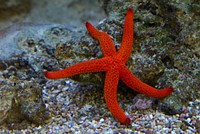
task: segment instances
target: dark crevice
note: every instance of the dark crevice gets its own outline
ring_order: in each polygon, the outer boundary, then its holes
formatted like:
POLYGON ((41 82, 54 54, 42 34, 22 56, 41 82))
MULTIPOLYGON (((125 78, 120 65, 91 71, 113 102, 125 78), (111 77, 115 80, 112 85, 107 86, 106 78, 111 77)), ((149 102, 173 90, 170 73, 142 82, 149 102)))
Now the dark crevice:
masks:
POLYGON ((161 60, 166 68, 170 69, 174 68, 174 63, 172 59, 168 56, 166 56, 161 59, 161 60))

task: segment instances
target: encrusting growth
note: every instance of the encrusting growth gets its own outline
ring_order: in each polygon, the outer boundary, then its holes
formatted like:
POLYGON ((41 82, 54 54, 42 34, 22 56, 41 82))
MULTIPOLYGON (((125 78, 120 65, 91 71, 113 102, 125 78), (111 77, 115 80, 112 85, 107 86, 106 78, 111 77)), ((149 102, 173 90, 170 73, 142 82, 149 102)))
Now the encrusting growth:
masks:
POLYGON ((103 32, 98 31, 97 29, 88 22, 86 22, 86 27, 91 36, 99 41, 104 57, 99 59, 82 62, 69 67, 59 71, 51 72, 45 72, 45 76, 50 79, 54 79, 63 78, 79 74, 91 72, 102 72, 100 71, 106 72, 106 75, 104 89, 104 95, 106 103, 108 108, 115 118, 116 118, 122 123, 128 125, 131 121, 129 117, 125 115, 123 111, 120 107, 117 101, 117 89, 119 78, 128 86, 134 90, 140 93, 145 94, 152 97, 158 98, 162 98, 167 96, 172 93, 173 89, 171 86, 163 89, 158 90, 151 86, 144 83, 134 76, 125 64, 131 54, 134 37, 133 28, 134 30, 133 20, 133 16, 134 12, 131 8, 127 12, 124 24, 124 29, 121 46, 117 52, 113 42, 109 35, 103 32))

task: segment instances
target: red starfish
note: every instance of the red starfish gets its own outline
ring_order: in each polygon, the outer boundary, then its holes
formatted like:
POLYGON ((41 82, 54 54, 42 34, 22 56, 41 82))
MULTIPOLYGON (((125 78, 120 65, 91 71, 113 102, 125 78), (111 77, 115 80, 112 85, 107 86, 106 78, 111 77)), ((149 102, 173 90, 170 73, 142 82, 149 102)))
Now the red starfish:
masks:
POLYGON ((50 79, 54 79, 63 78, 89 72, 98 72, 102 71, 106 72, 106 75, 104 89, 104 95, 107 106, 110 111, 121 123, 126 124, 130 124, 131 121, 129 117, 125 115, 125 114, 119 106, 117 99, 117 87, 119 79, 120 79, 128 86, 136 91, 147 95, 153 97, 157 98, 161 98, 167 96, 172 93, 173 89, 171 86, 164 89, 159 90, 152 87, 144 83, 134 76, 125 64, 130 56, 132 50, 133 36, 133 10, 129 9, 126 16, 124 24, 124 31, 122 39, 122 43, 119 51, 116 51, 114 44, 112 40, 108 34, 99 31, 87 21, 86 24, 87 29, 91 36, 98 40, 102 49, 104 57, 99 59, 82 62, 69 67, 59 71, 53 72, 45 72, 45 76, 50 79))

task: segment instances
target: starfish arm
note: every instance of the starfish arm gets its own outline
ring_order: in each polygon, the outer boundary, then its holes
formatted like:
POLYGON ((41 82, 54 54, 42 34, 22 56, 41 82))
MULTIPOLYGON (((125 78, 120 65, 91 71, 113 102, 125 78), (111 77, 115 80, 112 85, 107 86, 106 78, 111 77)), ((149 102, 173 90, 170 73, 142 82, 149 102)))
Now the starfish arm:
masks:
POLYGON ((161 98, 165 97, 169 95, 173 92, 173 87, 170 87, 172 86, 162 89, 159 90, 146 84, 141 81, 131 73, 131 71, 125 66, 124 68, 120 70, 120 78, 126 85, 140 93, 145 94, 152 97, 157 98, 161 98))
POLYGON ((127 12, 124 24, 124 30, 122 38, 122 42, 120 48, 118 52, 118 56, 121 58, 124 63, 127 61, 132 51, 132 46, 134 38, 134 35, 133 30, 134 32, 133 17, 134 11, 131 9, 130 8, 127 12))
POLYGON ((110 65, 110 58, 108 57, 103 58, 94 60, 87 61, 76 64, 62 70, 51 72, 45 72, 45 77, 50 79, 54 79, 65 78, 71 76, 73 76, 79 74, 90 72, 94 72, 107 71, 110 65))
POLYGON ((93 25, 88 22, 86 22, 86 27, 91 36, 99 41, 100 45, 102 49, 102 51, 104 55, 104 57, 109 56, 114 56, 112 55, 116 54, 116 50, 113 42, 109 35, 103 32, 98 31, 93 25))
POLYGON ((117 101, 117 87, 119 79, 119 72, 120 71, 112 69, 114 70, 110 70, 106 72, 106 75, 104 89, 104 95, 107 106, 110 111, 113 115, 115 117, 122 123, 127 125, 131 123, 129 116, 128 118, 120 107, 117 101))

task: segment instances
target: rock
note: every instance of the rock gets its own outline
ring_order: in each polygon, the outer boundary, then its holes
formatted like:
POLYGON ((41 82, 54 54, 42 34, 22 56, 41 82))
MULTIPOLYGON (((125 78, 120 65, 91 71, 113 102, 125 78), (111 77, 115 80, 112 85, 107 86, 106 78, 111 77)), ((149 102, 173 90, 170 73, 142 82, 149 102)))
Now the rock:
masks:
MULTIPOLYGON (((64 43, 72 39, 72 37, 78 39, 83 35, 82 28, 77 28, 71 18, 60 15, 58 16, 56 10, 52 10, 55 8, 59 8, 64 6, 65 10, 69 12, 68 16, 72 14, 77 14, 76 17, 82 16, 83 20, 77 20, 76 24, 78 25, 81 23, 87 21, 83 19, 92 17, 91 20, 95 21, 95 12, 99 12, 100 8, 94 8, 94 10, 89 9, 89 14, 87 9, 88 2, 82 1, 86 7, 81 6, 80 10, 86 10, 80 14, 78 9, 73 11, 70 9, 80 4, 75 1, 59 1, 61 2, 48 1, 47 6, 40 7, 41 2, 37 3, 37 2, 30 3, 25 0, 22 0, 17 2, 13 1, 9 3, 4 1, 0 7, 1 16, 0 17, 3 21, 1 21, 0 26, 11 25, 0 29, 0 71, 0 105, 0 125, 6 126, 9 129, 25 129, 32 123, 38 125, 42 125, 46 123, 50 117, 49 112, 43 100, 42 90, 46 83, 43 73, 43 69, 49 69, 58 70, 62 67, 57 63, 54 52, 57 44, 64 43), (67 25, 63 25, 49 24, 56 21, 62 23, 66 23, 70 20, 71 23, 67 25), (20 14, 25 14, 29 13, 29 14, 26 18, 25 22, 20 22, 23 18, 20 14), (38 17, 37 11, 46 10, 51 11, 51 13, 47 12, 43 12, 38 17), (39 24, 44 21, 42 20, 45 16, 48 24, 39 24), (53 20, 47 19, 52 14, 57 14, 50 18, 53 20), (6 14, 8 15, 6 20, 2 19, 6 14), (27 8, 27 7, 31 7, 30 14, 27 8), (16 20, 13 20, 13 17, 20 17, 16 20), (21 8, 23 4, 28 6, 21 8), (8 12, 8 9, 15 9, 8 12), (42 22, 37 22, 40 18, 42 22), (35 22, 33 23, 26 22, 26 21, 35 22), (37 4, 38 8, 34 8, 37 4), (68 4, 69 8, 65 8, 68 4), (18 6, 17 10, 14 6, 18 6), (6 6, 7 10, 3 10, 6 6), (24 4, 20 3, 24 1, 24 4)), ((95 5, 98 2, 91 2, 95 5)), ((66 12, 61 13, 66 15, 66 12)), ((99 16, 103 16, 103 12, 102 14, 99 16)))
MULTIPOLYGON (((183 105, 188 103, 189 100, 193 101, 200 97, 199 89, 200 81, 200 73, 199 38, 198 34, 200 30, 198 26, 199 14, 191 7, 199 8, 198 3, 196 2, 191 2, 188 6, 188 2, 183 3, 168 1, 145 1, 141 2, 133 1, 129 2, 119 1, 104 1, 104 7, 108 13, 109 17, 100 22, 96 27, 101 31, 107 32, 113 39, 117 49, 121 41, 122 31, 125 14, 128 8, 133 8, 135 11, 135 40, 132 54, 127 64, 131 70, 138 78, 154 87, 161 88, 172 86, 174 87, 174 92, 167 98, 160 101, 158 108, 163 110, 165 113, 174 114, 180 113, 183 105), (118 6, 123 5, 125 6, 118 6)), ((64 68, 79 62, 103 57, 98 42, 90 37, 86 34, 79 40, 73 39, 66 43, 57 45, 56 56, 59 62, 62 66, 64 68)), ((86 82, 98 84, 104 80, 104 73, 95 73, 91 74, 79 75, 71 78, 77 81, 86 83, 86 82)))
MULTIPOLYGON (((174 86, 174 92, 168 97, 159 101, 157 108, 168 114, 174 114, 182 112, 182 106, 190 101, 200 98, 199 87, 200 83, 199 38, 198 34, 199 30, 198 24, 199 16, 198 3, 195 1, 190 3, 184 2, 180 3, 172 1, 159 1, 155 0, 151 1, 111 1, 101 0, 109 17, 101 21, 96 27, 100 30, 108 33, 113 39, 118 50, 120 46, 125 13, 129 7, 135 9, 135 40, 132 53, 127 65, 136 76, 143 81, 157 88, 163 88, 169 86, 174 86)), ((97 41, 90 37, 86 31, 82 29, 78 30, 71 25, 44 24, 22 23, 18 23, 0 31, 0 86, 0 124, 7 125, 11 129, 17 129, 22 128, 21 122, 25 120, 30 123, 39 125, 45 123, 49 118, 48 110, 45 106, 43 99, 42 89, 49 85, 43 75, 43 70, 58 70, 82 61, 94 59, 102 57, 102 53, 99 45, 97 41), (13 123, 18 125, 12 126, 13 123)), ((103 85, 104 77, 104 73, 98 73, 90 74, 80 75, 71 78, 79 82, 98 84, 103 85)), ((96 110, 103 113, 99 115, 104 115, 102 110, 96 110)))
POLYGON ((48 60, 48 56, 42 58, 41 56, 46 53, 46 55, 50 54, 50 50, 54 48, 51 47, 46 48, 39 38, 47 28, 51 31, 51 26, 46 27, 41 25, 39 26, 33 25, 29 23, 20 23, 0 31, 0 36, 1 40, 0 44, 1 48, 0 59, 1 66, 0 79, 0 103, 1 101, 0 110, 0 124, 6 126, 10 129, 19 129, 23 128, 22 124, 28 127, 27 124, 23 124, 22 122, 27 121, 29 124, 32 123, 39 125, 45 124, 50 117, 48 110, 45 105, 42 98, 42 86, 45 82, 42 72, 43 64, 44 60, 48 60))
POLYGON ((9 19, 12 17, 17 16, 26 15, 30 9, 30 1, 28 0, 14 0, 10 1, 2 0, 0 2, 1 2, 0 9, 0 20, 9 19))

